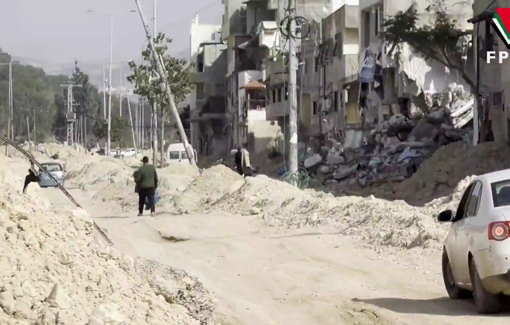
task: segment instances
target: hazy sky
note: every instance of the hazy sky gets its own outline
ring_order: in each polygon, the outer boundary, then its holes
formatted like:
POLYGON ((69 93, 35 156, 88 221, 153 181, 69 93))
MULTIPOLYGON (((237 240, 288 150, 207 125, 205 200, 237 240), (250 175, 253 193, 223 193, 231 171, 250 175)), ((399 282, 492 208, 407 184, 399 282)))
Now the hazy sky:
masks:
MULTIPOLYGON (((100 62, 109 58, 109 35, 110 27, 109 12, 115 12, 114 24, 113 53, 114 61, 125 61, 138 58, 145 43, 144 31, 138 13, 128 13, 136 8, 135 0, 0 0, 0 48, 16 56, 55 63, 72 61, 76 58, 81 61, 100 62), (87 10, 92 10, 97 13, 88 13, 87 10)), ((221 0, 157 0, 157 22, 159 31, 174 39, 171 51, 177 53, 189 46, 189 33, 191 21, 198 12, 201 23, 211 23, 220 24, 223 11, 221 0)), ((152 0, 140 0, 147 21, 152 28, 152 0)))

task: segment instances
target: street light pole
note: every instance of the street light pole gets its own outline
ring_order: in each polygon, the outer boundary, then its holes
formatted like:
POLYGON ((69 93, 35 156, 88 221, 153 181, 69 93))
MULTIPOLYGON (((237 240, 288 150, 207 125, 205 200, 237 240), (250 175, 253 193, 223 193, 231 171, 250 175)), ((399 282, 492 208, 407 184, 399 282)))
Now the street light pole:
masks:
POLYGON ((113 12, 110 15, 110 41, 109 64, 109 69, 108 92, 108 104, 107 137, 107 156, 111 156, 111 120, 112 116, 111 112, 112 108, 112 72, 113 50, 113 12))
MULTIPOLYGON (((109 67, 108 90, 108 113, 105 112, 105 118, 107 118, 107 144, 106 153, 109 157, 111 153, 111 125, 112 95, 112 75, 113 53, 113 24, 114 24, 113 20, 115 13, 114 11, 109 12, 110 18, 110 39, 109 62, 109 67)), ((87 10, 87 12, 92 13, 97 13, 93 10, 87 10)), ((138 12, 135 10, 130 10, 129 13, 133 13, 138 12)), ((117 12, 120 14, 121 12, 117 12)))

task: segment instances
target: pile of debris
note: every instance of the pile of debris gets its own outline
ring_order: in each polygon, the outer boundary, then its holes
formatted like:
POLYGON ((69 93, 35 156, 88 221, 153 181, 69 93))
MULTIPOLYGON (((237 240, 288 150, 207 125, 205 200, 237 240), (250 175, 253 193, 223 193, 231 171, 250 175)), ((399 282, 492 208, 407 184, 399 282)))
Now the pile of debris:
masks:
POLYGON ((315 185, 336 184, 347 181, 350 186, 357 184, 362 187, 370 186, 381 182, 396 181, 401 181, 411 176, 416 172, 423 161, 431 156, 439 147, 458 141, 470 142, 471 136, 471 131, 468 123, 472 120, 474 101, 470 93, 465 91, 463 85, 451 84, 445 93, 426 96, 426 101, 429 108, 426 115, 411 103, 411 114, 404 115, 396 114, 367 132, 360 147, 356 148, 344 149, 342 143, 333 139, 329 139, 329 146, 322 147, 320 152, 309 154, 303 163, 303 167, 311 174, 315 176, 315 185))

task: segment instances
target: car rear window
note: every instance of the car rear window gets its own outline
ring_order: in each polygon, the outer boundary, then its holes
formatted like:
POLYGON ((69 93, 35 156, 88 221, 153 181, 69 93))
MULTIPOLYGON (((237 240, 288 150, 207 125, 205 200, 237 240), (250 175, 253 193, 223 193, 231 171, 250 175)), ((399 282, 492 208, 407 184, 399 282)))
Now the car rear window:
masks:
POLYGON ((62 167, 58 164, 46 164, 48 165, 43 165, 43 166, 48 172, 61 171, 62 171, 62 167))
POLYGON ((506 180, 502 181, 491 183, 492 196, 493 200, 494 207, 510 206, 510 180, 506 180))
POLYGON ((169 155, 171 160, 178 160, 179 158, 179 151, 171 151, 169 155))

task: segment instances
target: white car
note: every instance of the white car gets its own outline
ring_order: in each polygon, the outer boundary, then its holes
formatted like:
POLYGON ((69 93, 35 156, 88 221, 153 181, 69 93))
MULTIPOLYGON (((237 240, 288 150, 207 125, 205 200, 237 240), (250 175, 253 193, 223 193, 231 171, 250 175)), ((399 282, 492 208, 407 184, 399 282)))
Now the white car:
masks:
POLYGON ((442 212, 438 215, 438 222, 451 222, 451 226, 447 237, 445 241, 442 259, 442 269, 445 287, 451 299, 460 299, 473 297, 478 313, 485 314, 497 313, 501 311, 502 301, 502 295, 510 295, 510 169, 482 175, 475 178, 464 193, 456 211, 447 210, 442 212))

